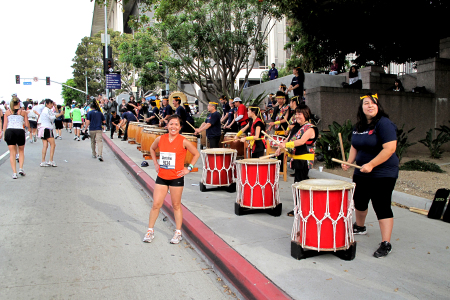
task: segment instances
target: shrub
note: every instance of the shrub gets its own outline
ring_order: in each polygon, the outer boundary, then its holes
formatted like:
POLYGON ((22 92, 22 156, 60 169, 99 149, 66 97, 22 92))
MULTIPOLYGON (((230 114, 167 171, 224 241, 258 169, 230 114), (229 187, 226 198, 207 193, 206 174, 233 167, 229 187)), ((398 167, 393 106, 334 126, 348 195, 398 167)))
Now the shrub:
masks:
POLYGON ((435 139, 432 138, 432 129, 430 129, 427 133, 425 139, 419 140, 419 142, 426 146, 429 149, 431 158, 439 159, 444 151, 440 148, 449 141, 450 141, 450 135, 445 132, 446 131, 441 131, 435 139))
POLYGON ((399 159, 400 162, 402 158, 402 157, 406 152, 409 147, 415 144, 416 144, 416 142, 412 143, 408 142, 408 134, 414 130, 416 128, 413 128, 406 132, 404 130, 404 124, 403 124, 401 129, 397 130, 397 142, 396 153, 399 159))
POLYGON ((413 171, 421 171, 425 172, 427 171, 440 173, 444 173, 444 171, 436 164, 431 162, 427 162, 418 160, 413 160, 407 162, 400 167, 400 170, 413 171))
POLYGON ((342 159, 339 140, 338 133, 341 133, 343 142, 346 159, 348 158, 348 154, 350 150, 351 144, 350 137, 351 139, 352 129, 353 127, 350 120, 347 120, 342 126, 336 122, 334 122, 328 126, 330 132, 320 132, 320 136, 316 143, 316 152, 318 155, 322 155, 325 162, 325 166, 330 169, 335 167, 339 165, 330 159, 335 158, 342 159))

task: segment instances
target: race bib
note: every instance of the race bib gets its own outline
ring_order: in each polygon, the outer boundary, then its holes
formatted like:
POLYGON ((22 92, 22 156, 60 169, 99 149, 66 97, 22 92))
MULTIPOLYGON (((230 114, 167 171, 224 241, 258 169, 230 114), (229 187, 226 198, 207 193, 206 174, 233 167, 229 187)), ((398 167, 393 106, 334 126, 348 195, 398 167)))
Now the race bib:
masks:
POLYGON ((167 152, 160 152, 160 160, 159 165, 160 163, 160 168, 167 169, 175 169, 176 154, 175 153, 167 152))

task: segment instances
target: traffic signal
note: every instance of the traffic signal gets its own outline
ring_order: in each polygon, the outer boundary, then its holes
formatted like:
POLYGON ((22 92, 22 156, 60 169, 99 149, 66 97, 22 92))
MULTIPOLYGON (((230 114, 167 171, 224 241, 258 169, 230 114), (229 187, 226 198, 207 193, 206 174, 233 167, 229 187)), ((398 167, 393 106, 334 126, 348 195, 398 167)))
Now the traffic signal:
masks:
POLYGON ((46 85, 50 85, 50 77, 46 77, 46 85))
POLYGON ((16 84, 20 84, 20 75, 15 75, 16 83, 16 84))
POLYGON ((114 62, 112 58, 107 58, 105 59, 104 60, 104 74, 108 74, 114 71, 114 62))

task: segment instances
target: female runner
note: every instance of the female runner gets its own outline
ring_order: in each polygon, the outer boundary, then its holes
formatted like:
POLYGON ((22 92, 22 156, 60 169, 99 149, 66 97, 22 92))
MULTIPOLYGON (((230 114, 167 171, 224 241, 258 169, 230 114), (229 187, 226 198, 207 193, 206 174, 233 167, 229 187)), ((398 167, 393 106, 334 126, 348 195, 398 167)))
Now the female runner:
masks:
POLYGON ((182 239, 181 231, 182 223, 182 217, 181 200, 184 184, 184 176, 190 172, 200 155, 195 146, 179 133, 183 124, 180 116, 176 115, 172 115, 167 119, 169 132, 157 138, 153 143, 150 150, 155 169, 158 174, 153 195, 153 205, 150 212, 148 230, 143 241, 150 243, 154 237, 154 230, 153 228, 159 214, 159 211, 169 190, 173 207, 176 225, 176 229, 173 237, 170 242, 177 245, 182 239), (183 167, 187 150, 194 155, 188 168, 183 167), (156 155, 155 151, 158 147, 160 151, 160 159, 159 164, 156 159, 156 155))

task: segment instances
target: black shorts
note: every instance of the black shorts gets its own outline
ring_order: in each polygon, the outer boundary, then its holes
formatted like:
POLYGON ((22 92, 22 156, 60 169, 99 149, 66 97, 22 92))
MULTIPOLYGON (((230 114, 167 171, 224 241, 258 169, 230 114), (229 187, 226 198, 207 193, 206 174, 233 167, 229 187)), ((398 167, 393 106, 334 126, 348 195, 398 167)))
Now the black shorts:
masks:
POLYGON ((30 128, 33 129, 37 128, 37 121, 35 121, 29 120, 30 128))
POLYGON ((73 123, 73 128, 81 128, 81 125, 83 124, 79 123, 73 123))
POLYGON ((22 146, 24 145, 26 141, 25 132, 23 129, 17 129, 9 128, 11 129, 6 129, 4 139, 8 146, 15 145, 22 146))
POLYGON ((63 121, 61 120, 55 120, 55 129, 58 130, 63 129, 63 121))
POLYGON ((372 201, 372 205, 378 219, 379 220, 393 217, 391 205, 392 192, 393 192, 397 179, 388 177, 382 178, 372 178, 358 175, 354 175, 353 180, 356 184, 354 198, 355 209, 359 211, 364 211, 368 209, 368 205, 370 200, 372 201))
POLYGON ((41 139, 46 140, 50 138, 54 138, 53 130, 46 128, 44 130, 44 135, 45 136, 41 137, 41 139))
POLYGON ((70 123, 73 121, 70 119, 64 119, 64 122, 66 123, 70 123))
POLYGON ((169 180, 163 179, 158 176, 157 175, 156 184, 158 184, 168 186, 173 186, 177 187, 180 186, 184 186, 184 177, 179 178, 171 180, 169 180))

